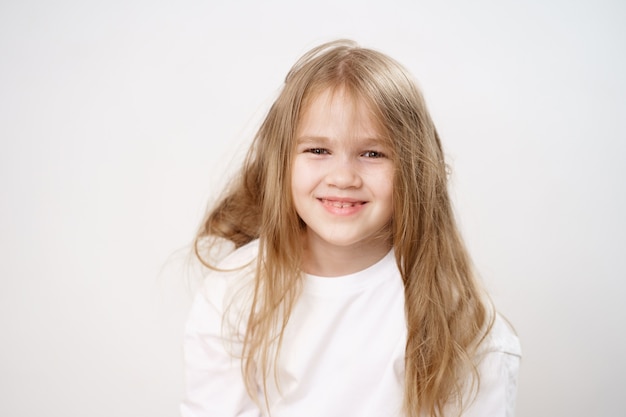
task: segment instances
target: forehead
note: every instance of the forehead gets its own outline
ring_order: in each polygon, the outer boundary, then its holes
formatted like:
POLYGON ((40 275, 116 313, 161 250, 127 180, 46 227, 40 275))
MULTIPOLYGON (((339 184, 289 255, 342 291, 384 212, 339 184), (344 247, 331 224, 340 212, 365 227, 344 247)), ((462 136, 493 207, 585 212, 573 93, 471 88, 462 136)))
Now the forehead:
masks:
POLYGON ((344 88, 328 88, 310 96, 306 101, 301 111, 296 133, 297 137, 309 136, 314 137, 350 137, 354 138, 363 137, 380 139, 382 131, 369 103, 357 95, 349 92, 344 88))

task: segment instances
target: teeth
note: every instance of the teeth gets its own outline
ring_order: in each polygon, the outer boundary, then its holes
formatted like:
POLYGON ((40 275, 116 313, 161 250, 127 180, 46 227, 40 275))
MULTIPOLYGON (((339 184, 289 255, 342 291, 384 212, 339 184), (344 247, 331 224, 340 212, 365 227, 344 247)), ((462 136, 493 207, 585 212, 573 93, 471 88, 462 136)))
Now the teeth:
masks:
POLYGON ((326 204, 327 204, 333 207, 339 208, 354 207, 358 203, 340 202, 336 201, 332 201, 326 200, 326 204))

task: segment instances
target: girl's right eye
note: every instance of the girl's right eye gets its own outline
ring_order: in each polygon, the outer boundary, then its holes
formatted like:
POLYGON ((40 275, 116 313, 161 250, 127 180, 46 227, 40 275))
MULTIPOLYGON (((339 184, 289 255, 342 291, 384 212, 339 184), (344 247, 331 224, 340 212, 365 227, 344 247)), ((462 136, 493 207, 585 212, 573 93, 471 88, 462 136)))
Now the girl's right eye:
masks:
POLYGON ((329 153, 327 149, 321 148, 310 148, 305 150, 306 153, 310 153, 316 155, 322 155, 327 154, 329 153))

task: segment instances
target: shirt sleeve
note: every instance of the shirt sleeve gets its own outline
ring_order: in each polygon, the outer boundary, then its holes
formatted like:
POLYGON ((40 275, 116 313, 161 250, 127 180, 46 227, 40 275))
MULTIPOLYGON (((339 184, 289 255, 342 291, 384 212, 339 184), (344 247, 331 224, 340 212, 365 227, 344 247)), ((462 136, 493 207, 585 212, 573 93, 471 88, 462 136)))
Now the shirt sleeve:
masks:
POLYGON ((234 356, 232 350, 240 350, 240 346, 233 346, 234 341, 225 339, 222 334, 222 322, 223 310, 220 301, 210 300, 201 291, 195 297, 185 329, 184 343, 185 397, 180 406, 181 417, 259 417, 261 414, 257 406, 247 393, 241 371, 241 359, 234 356))
POLYGON ((480 380, 474 400, 464 412, 462 417, 481 417, 485 416, 496 417, 514 417, 518 375, 521 357, 521 348, 519 340, 512 328, 503 318, 498 315, 486 343, 477 365, 480 380))
POLYGON ((514 417, 514 413, 517 387, 517 379, 520 357, 516 354, 505 352, 489 352, 483 358, 478 366, 480 380, 476 397, 463 414, 463 417, 482 417, 486 416, 495 417, 514 417))

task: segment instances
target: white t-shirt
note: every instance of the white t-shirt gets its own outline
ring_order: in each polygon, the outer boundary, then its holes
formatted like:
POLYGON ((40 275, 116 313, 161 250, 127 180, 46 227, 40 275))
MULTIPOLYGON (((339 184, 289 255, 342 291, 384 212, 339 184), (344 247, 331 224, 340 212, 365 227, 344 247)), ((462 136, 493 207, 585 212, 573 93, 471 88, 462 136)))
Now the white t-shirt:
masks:
MULTIPOLYGON (((403 284, 392 251, 380 261, 363 271, 345 276, 329 278, 305 275, 303 291, 293 310, 285 332, 278 368, 279 389, 270 377, 266 391, 272 417, 400 417, 403 394, 406 333, 403 284)), ((268 415, 249 398, 242 377, 241 362, 236 355, 241 352, 241 339, 252 289, 254 264, 258 251, 258 242, 254 241, 229 255, 219 267, 226 269, 239 268, 228 272, 216 272, 209 274, 195 299, 187 322, 184 346, 186 374, 186 396, 181 405, 181 417, 257 417, 268 415)), ((492 330, 483 343, 479 360, 480 386, 475 400, 462 416, 467 417, 512 417, 514 413, 517 375, 521 351, 517 337, 501 318, 497 317, 492 330)), ((259 386, 260 400, 264 399, 263 390, 259 386)))

